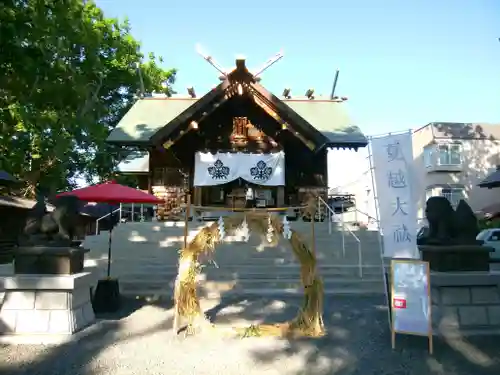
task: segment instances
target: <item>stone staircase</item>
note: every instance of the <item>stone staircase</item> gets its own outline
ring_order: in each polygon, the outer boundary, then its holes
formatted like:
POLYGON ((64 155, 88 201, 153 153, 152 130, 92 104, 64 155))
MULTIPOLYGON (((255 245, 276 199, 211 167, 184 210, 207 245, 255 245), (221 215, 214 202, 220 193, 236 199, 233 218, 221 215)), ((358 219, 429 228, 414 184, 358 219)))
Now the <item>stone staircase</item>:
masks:
MULTIPOLYGON (((252 234, 248 242, 244 242, 237 232, 235 236, 227 237, 224 243, 217 247, 212 263, 207 260, 200 276, 200 295, 208 297, 229 293, 250 294, 302 294, 299 271, 299 266, 287 241, 281 238, 277 247, 270 247, 262 234, 252 234)), ((173 283, 177 273, 178 251, 183 245, 184 222, 130 222, 118 225, 113 232, 112 258, 111 275, 120 279, 120 287, 123 294, 136 296, 171 295, 173 290, 173 283)), ((362 263, 362 278, 358 265, 358 249, 357 242, 349 232, 345 230, 343 239, 340 228, 334 227, 331 234, 328 233, 328 223, 315 223, 315 247, 318 260, 318 268, 324 282, 325 294, 384 294, 381 260, 379 253, 378 232, 361 230, 353 232, 361 240, 362 263), (345 256, 342 250, 343 240, 345 245, 345 256)), ((101 234, 87 237, 83 246, 91 250, 87 257, 86 265, 105 277, 108 245, 108 231, 101 234)), ((311 244, 311 224, 300 221, 291 223, 292 228, 298 231, 304 240, 311 244)), ((189 241, 204 226, 212 223, 189 222, 189 241)))

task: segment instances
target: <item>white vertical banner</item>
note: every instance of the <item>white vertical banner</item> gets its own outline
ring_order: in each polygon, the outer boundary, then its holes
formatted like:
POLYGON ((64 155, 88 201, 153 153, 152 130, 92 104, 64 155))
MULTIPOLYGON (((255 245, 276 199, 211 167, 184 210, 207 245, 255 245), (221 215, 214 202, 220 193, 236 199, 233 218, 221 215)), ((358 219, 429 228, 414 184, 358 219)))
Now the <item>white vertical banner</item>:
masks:
POLYGON ((383 256, 391 258, 420 258, 416 242, 417 226, 417 207, 412 195, 412 168, 413 156, 411 131, 403 134, 389 135, 371 139, 371 149, 375 187, 376 189, 380 226, 383 236, 383 256))

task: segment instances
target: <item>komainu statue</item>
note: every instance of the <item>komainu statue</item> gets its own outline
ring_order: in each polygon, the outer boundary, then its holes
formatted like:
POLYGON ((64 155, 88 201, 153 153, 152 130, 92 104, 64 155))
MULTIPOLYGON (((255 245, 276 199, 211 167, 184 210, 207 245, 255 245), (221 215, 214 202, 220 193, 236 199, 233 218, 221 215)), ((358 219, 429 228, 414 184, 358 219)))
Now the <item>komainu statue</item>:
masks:
POLYGON ((437 196, 435 197, 430 197, 426 203, 425 215, 428 222, 429 228, 427 235, 424 237, 419 238, 418 244, 431 244, 436 245, 443 244, 450 244, 452 238, 454 234, 455 222, 455 212, 448 199, 444 197, 437 196))
POLYGON ((71 196, 66 196, 58 198, 55 203, 55 208, 53 212, 48 212, 43 196, 37 196, 37 202, 28 214, 23 232, 19 240, 20 246, 71 246, 74 237, 78 220, 80 207, 80 202, 77 197, 71 196))
POLYGON ((465 200, 461 200, 455 211, 446 197, 430 197, 426 205, 426 215, 429 226, 428 231, 417 239, 417 244, 421 255, 421 259, 428 262, 431 271, 442 272, 485 272, 489 270, 490 253, 494 251, 493 247, 483 246, 484 242, 476 239, 479 229, 477 219, 472 210, 465 200))
POLYGON ((417 245, 428 245, 441 246, 481 244, 475 239, 479 231, 477 219, 472 210, 465 200, 461 200, 455 211, 446 197, 436 196, 431 197, 427 200, 425 213, 428 223, 428 230, 426 234, 417 239, 417 245))
POLYGON ((477 218, 470 206, 463 200, 461 200, 458 205, 455 212, 455 236, 457 243, 464 244, 481 244, 484 242, 476 240, 476 238, 480 231, 477 218))

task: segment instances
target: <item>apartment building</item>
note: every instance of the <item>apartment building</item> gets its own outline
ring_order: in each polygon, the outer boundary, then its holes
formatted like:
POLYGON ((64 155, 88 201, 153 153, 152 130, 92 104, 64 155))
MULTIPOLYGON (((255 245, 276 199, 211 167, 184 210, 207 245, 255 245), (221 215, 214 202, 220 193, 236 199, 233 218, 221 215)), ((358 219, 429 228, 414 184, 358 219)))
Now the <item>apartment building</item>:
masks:
POLYGON ((451 123, 447 122, 433 122, 413 132, 413 140, 414 164, 413 163, 414 180, 413 184, 415 196, 418 200, 419 218, 424 217, 425 201, 432 196, 446 196, 455 207, 461 199, 466 199, 474 211, 479 211, 488 206, 500 202, 500 189, 481 189, 476 185, 500 165, 500 124, 451 123))

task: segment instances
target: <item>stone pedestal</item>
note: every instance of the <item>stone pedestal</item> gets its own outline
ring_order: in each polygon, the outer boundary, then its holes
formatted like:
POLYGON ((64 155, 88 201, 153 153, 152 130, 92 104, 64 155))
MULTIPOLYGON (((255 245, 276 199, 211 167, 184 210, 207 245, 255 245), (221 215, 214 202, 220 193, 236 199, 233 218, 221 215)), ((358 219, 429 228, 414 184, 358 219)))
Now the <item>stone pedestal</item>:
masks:
POLYGON ((45 337, 49 342, 61 340, 94 323, 95 317, 91 303, 90 288, 94 280, 93 274, 86 272, 72 275, 19 275, 0 277, 0 290, 4 289, 3 302, 0 307, 0 341, 9 342, 13 336, 25 336, 25 343, 33 342, 34 343, 43 342, 45 337))
POLYGON ((494 252, 493 248, 477 245, 457 245, 443 246, 421 245, 418 247, 421 254, 421 259, 430 263, 430 271, 444 272, 467 271, 489 271, 490 252, 494 252))
POLYGON ((444 334, 500 334, 500 273, 449 272, 445 273, 432 272, 431 278, 432 321, 435 333, 444 334))
POLYGON ((14 270, 16 274, 45 274, 68 275, 83 272, 84 264, 84 254, 90 250, 78 247, 35 246, 17 247, 14 258, 14 270))

